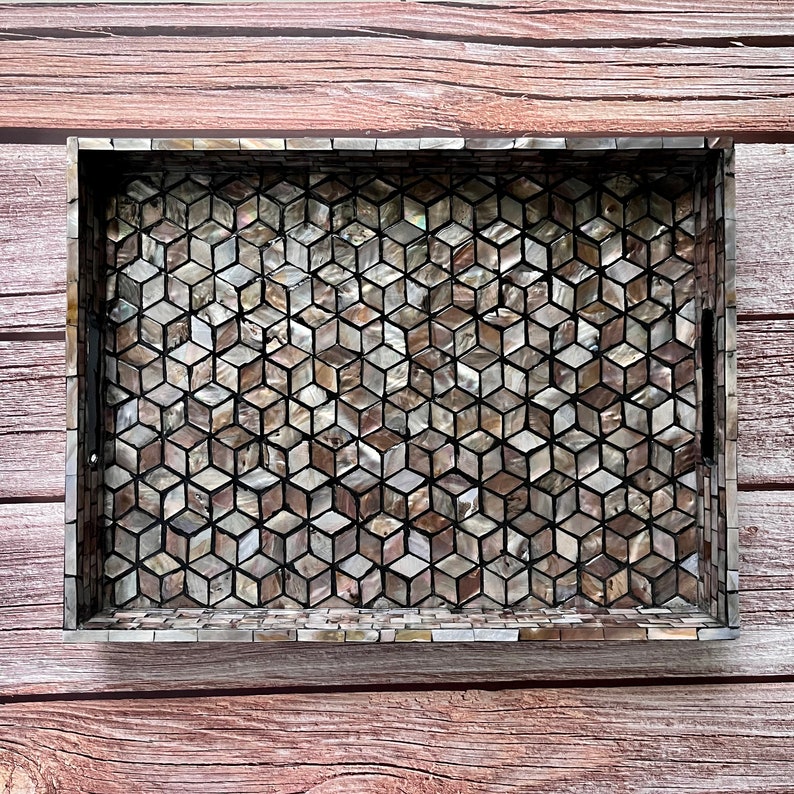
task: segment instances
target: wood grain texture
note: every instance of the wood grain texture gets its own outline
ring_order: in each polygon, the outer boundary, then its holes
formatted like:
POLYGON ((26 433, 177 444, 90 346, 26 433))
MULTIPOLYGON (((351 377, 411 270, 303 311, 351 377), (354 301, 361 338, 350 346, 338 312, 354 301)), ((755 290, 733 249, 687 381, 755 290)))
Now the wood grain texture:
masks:
POLYGON ((0 341, 0 379, 5 387, 0 392, 0 499, 39 497, 62 497, 64 492, 65 424, 65 381, 64 342, 60 340, 23 341, 0 341))
POLYGON ((63 645, 61 638, 62 505, 0 505, 0 632, 0 693, 31 696, 36 694, 245 688, 279 690, 301 687, 477 686, 504 683, 512 686, 552 681, 641 681, 646 679, 717 678, 794 675, 794 576, 790 562, 794 555, 794 492, 756 492, 740 494, 742 635, 738 641, 707 643, 536 643, 532 647, 482 644, 339 647, 327 645, 128 644, 63 645))
POLYGON ((785 144, 769 145, 737 146, 735 163, 737 214, 737 291, 738 311, 745 316, 753 315, 767 317, 779 313, 794 315, 794 269, 791 264, 794 247, 794 226, 791 222, 792 204, 792 187, 794 183, 794 146, 785 144))
MULTIPOLYGON (((384 690, 401 687, 442 688, 546 686, 569 682, 591 685, 657 681, 675 687, 698 681, 757 680, 767 677, 794 678, 794 642, 790 626, 767 626, 744 629, 740 640, 705 643, 681 642, 533 643, 531 648, 507 644, 443 645, 413 645, 341 647, 324 643, 266 647, 253 644, 203 643, 187 644, 127 643, 63 645, 60 630, 32 629, 0 632, 0 652, 3 656, 0 684, 2 694, 33 697, 56 694, 67 697, 89 693, 180 692, 225 691, 291 691, 297 689, 365 689, 384 690)), ((785 597, 791 603, 791 591, 780 595, 781 608, 785 597)))
POLYGON ((752 686, 713 686, 672 691, 665 687, 600 689, 337 694, 102 701, 49 704, 13 703, 0 709, 0 785, 13 774, 39 792, 258 792, 341 794, 360 792, 451 794, 527 792, 705 792, 790 792, 794 771, 790 742, 794 712, 794 683, 752 686))
POLYGON ((0 632, 13 629, 53 627, 59 624, 62 600, 63 547, 63 504, 0 505, 0 608, 0 632))
POLYGON ((41 500, 47 501, 55 498, 62 499, 64 491, 65 431, 19 432, 0 434, 0 501, 20 500, 26 502, 41 500))
POLYGON ((794 320, 770 320, 739 324, 737 351, 740 362, 738 369, 739 438, 737 446, 740 477, 743 485, 762 485, 769 482, 792 484, 794 480, 794 320))
MULTIPOLYGON (((740 564, 741 587, 743 592, 794 589, 794 493, 790 491, 749 491, 739 494, 741 532, 740 541, 740 564)), ((788 608, 794 609, 794 598, 788 608)))
POLYGON ((0 50, 0 127, 148 129, 181 127, 214 130, 234 129, 299 130, 322 127, 325 132, 372 133, 439 131, 450 133, 506 134, 695 133, 710 129, 752 136, 794 130, 790 109, 794 88, 794 48, 673 46, 663 47, 539 47, 472 41, 430 40, 407 37, 251 36, 113 36, 97 38, 8 39, 0 50))
POLYGON ((0 376, 5 387, 0 393, 0 433, 17 433, 51 431, 62 431, 65 427, 65 366, 63 341, 15 341, 0 341, 0 376))
POLYGON ((326 36, 376 35, 408 38, 514 40, 542 45, 550 41, 570 42, 571 47, 584 40, 610 44, 616 41, 654 42, 659 41, 733 39, 736 46, 741 38, 784 36, 794 34, 794 10, 776 2, 756 2, 752 4, 706 0, 695 7, 681 0, 644 0, 640 2, 560 2, 529 3, 521 0, 468 3, 448 2, 343 2, 269 2, 266 8, 256 4, 170 5, 98 4, 87 6, 60 6, 0 5, 0 32, 20 37, 42 35, 45 31, 54 36, 71 38, 94 34, 156 35, 164 30, 178 30, 181 35, 210 29, 214 36, 228 35, 235 30, 243 30, 245 35, 272 36, 288 33, 310 35, 320 31, 326 36))
POLYGON ((66 198, 65 171, 66 156, 65 146, 0 145, 0 333, 35 331, 63 331, 65 320, 65 268, 66 246, 65 206, 66 198))

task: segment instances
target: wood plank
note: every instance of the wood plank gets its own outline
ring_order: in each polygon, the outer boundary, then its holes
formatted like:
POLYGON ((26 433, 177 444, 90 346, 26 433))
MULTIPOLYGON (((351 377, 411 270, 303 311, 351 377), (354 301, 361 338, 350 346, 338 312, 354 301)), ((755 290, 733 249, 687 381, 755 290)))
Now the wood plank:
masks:
POLYGON ((64 493, 65 431, 54 431, 0 434, 0 501, 20 500, 26 501, 62 499, 64 493))
POLYGON ((0 625, 0 632, 12 629, 31 628, 48 628, 61 625, 63 560, 63 504, 0 505, 0 625))
POLYGON ((40 342, 20 341, 0 342, 0 377, 5 386, 0 395, 0 499, 55 497, 63 497, 64 468, 65 414, 64 345, 62 341, 45 341, 40 342))
POLYGON ((532 7, 522 0, 471 3, 387 2, 345 2, 323 3, 269 2, 266 9, 255 4, 167 5, 98 4, 90 6, 0 5, 0 31, 20 36, 49 34, 60 37, 81 37, 90 32, 146 36, 176 29, 181 36, 201 33, 222 36, 241 29, 248 35, 268 36, 321 31, 327 36, 372 35, 443 39, 547 41, 551 40, 592 41, 665 41, 714 39, 718 40, 791 35, 794 30, 794 11, 776 2, 753 3, 752 9, 743 3, 706 0, 694 8, 684 0, 628 2, 547 2, 532 7))
POLYGON ((65 366, 63 341, 15 341, 0 341, 0 377, 5 387, 0 394, 0 433, 58 431, 65 429, 65 366))
POLYGON ((737 353, 738 369, 739 438, 737 443, 740 478, 742 485, 761 485, 771 482, 791 485, 794 481, 794 422, 791 417, 794 410, 794 320, 770 320, 753 322, 739 323, 737 353))
POLYGON ((321 118, 323 131, 343 133, 431 131, 518 134, 535 133, 694 133, 709 129, 752 136, 794 130, 789 104, 794 90, 794 47, 734 47, 560 48, 398 38, 249 37, 114 37, 7 41, 0 52, 0 127, 145 129, 170 128, 178 117, 182 127, 212 130, 237 129, 297 130, 316 128, 321 118))
POLYGON ((670 644, 661 642, 534 644, 530 646, 476 644, 344 647, 328 645, 231 645, 63 644, 60 633, 62 557, 62 505, 0 505, 0 605, 0 693, 26 695, 53 693, 261 688, 276 690, 298 687, 422 685, 504 683, 512 685, 559 681, 645 680, 702 677, 794 676, 794 612, 792 605, 794 542, 794 492, 740 493, 742 614, 743 626, 740 639, 730 642, 670 644))
POLYGON ((686 688, 652 687, 499 691, 360 693, 230 697, 43 703, 9 703, 0 712, 0 785, 15 776, 15 791, 96 791, 263 792, 431 792, 445 794, 640 790, 658 792, 790 792, 794 771, 790 736, 794 719, 794 683, 686 688))
POLYGON ((760 315, 767 316, 777 313, 794 314, 794 270, 791 266, 791 252, 794 248, 794 226, 791 222, 791 189, 794 184, 794 146, 786 144, 737 146, 735 166, 737 203, 737 288, 738 310, 742 315, 760 315))
MULTIPOLYGON (((794 493, 787 491, 747 491, 739 494, 741 534, 740 539, 740 588, 744 591, 794 590, 794 510, 794 493)), ((794 608, 794 602, 789 607, 794 608)))
MULTIPOLYGON (((0 711, 0 791, 354 791, 499 792, 518 791, 627 790, 641 784, 650 791, 790 791, 794 770, 791 754, 794 684, 743 685, 449 692, 354 692, 270 695, 6 705, 0 711)), ((765 5, 766 19, 744 17, 736 0, 722 4, 727 16, 686 14, 684 0, 657 0, 655 18, 620 19, 618 33, 598 23, 598 48, 569 39, 599 17, 596 0, 572 0, 564 9, 589 6, 589 17, 509 20, 498 47, 476 2, 459 6, 473 20, 456 35, 450 14, 438 56, 410 46, 394 46, 384 65, 397 74, 378 85, 359 67, 380 51, 383 41, 402 36, 434 46, 430 15, 400 31, 392 22, 374 30, 358 29, 352 8, 347 49, 328 46, 328 32, 269 27, 238 40, 226 26, 207 32, 215 48, 270 40, 293 60, 282 69, 297 75, 290 85, 265 85, 278 68, 251 53, 238 71, 233 59, 207 65, 196 50, 124 84, 125 54, 112 46, 105 75, 110 93, 67 76, 59 89, 55 72, 25 77, 9 90, 0 77, 0 125, 84 126, 142 126, 170 126, 174 117, 199 125, 307 129, 325 112, 330 131, 373 120, 385 129, 559 130, 554 124, 582 123, 581 131, 673 129, 732 129, 749 136, 790 131, 791 50, 771 46, 682 48, 709 63, 715 50, 728 80, 703 65, 637 47, 651 60, 604 62, 589 56, 613 36, 628 47, 653 40, 658 29, 682 42, 690 28, 723 44, 733 35, 765 37, 750 44, 780 45, 767 29, 773 19, 779 36, 790 35, 790 11, 765 5), (546 69, 541 46, 527 59, 524 48, 492 67, 487 59, 518 36, 541 43, 546 22, 583 61, 554 52, 546 69), (355 73, 336 82, 312 59, 328 55, 355 73), (691 75, 692 93, 665 72, 667 68, 691 75), (525 79, 536 83, 535 95, 510 93, 525 79), (629 86, 630 102, 607 82, 612 76, 629 86), (396 63, 416 52, 418 73, 396 63), (208 76, 193 82, 188 61, 208 76), (577 99, 580 84, 595 94, 577 99), (166 71, 179 61, 174 82, 166 71), (590 83, 593 68, 606 77, 590 83), (570 111, 556 96, 572 98, 570 111), (138 92, 126 104, 122 92, 138 92), (271 97, 274 116, 264 115, 271 97)), ((202 688, 328 686, 463 686, 616 680, 700 676, 794 676, 790 495, 754 492, 749 524, 742 531, 745 631, 740 641, 695 647, 637 643, 626 646, 515 648, 504 654, 491 648, 305 648, 188 648, 63 646, 54 625, 59 607, 53 588, 59 577, 59 505, 0 505, 0 622, 10 630, 0 631, 0 691, 6 694, 71 693, 202 688)), ((43 482, 43 495, 57 496, 62 470, 61 409, 56 396, 58 346, 29 355, 44 361, 41 379, 10 363, 0 375, 29 407, 0 403, 0 493, 28 497, 43 482)), ((752 395, 748 418, 759 427, 777 397, 792 406, 785 382, 792 372, 784 349, 792 327, 750 327, 753 366, 768 341, 777 362, 744 370, 742 388, 752 395)), ((752 314, 792 311, 784 289, 788 246, 767 227, 751 244, 752 314)), ((764 427, 777 442, 749 440, 747 483, 791 482, 791 439, 783 409, 764 427)), ((61 286, 20 301, 0 282, 0 332, 13 333, 30 323, 61 331, 61 286)), ((55 41, 46 46, 75 57, 74 73, 95 69, 100 54, 82 55, 55 41)), ((774 222, 788 232, 784 178, 776 177, 774 222)), ((764 205, 754 198, 755 224, 764 205)), ((32 283, 44 272, 35 260, 32 283)))
POLYGON ((322 689, 358 687, 388 688, 407 686, 549 686, 565 682, 600 683, 660 681, 673 685, 679 680, 722 680, 734 678, 794 677, 794 640, 790 625, 782 628, 746 628, 738 640, 706 643, 684 642, 604 642, 510 644, 366 645, 347 647, 322 643, 263 646, 256 644, 200 643, 175 645, 163 643, 62 644, 60 630, 32 629, 0 632, 0 653, 3 659, 0 682, 4 695, 28 696, 120 692, 168 692, 249 689, 279 692, 304 687, 322 689))
MULTIPOLYGON (((747 5, 739 0, 728 0, 720 5, 713 0, 705 0, 695 9, 685 0, 545 0, 528 5, 524 0, 469 0, 464 3, 459 0, 401 0, 411 11, 428 6, 440 15, 458 8, 474 9, 483 13, 498 9, 503 14, 514 9, 530 14, 566 12, 623 11, 628 12, 633 9, 640 14, 695 11, 701 9, 718 13, 721 9, 726 14, 736 14, 747 10, 747 5)), ((273 0, 272 6, 287 13, 292 9, 297 14, 317 6, 328 10, 330 15, 337 6, 356 9, 363 14, 372 12, 371 6, 398 7, 394 0, 315 0, 314 4, 302 0, 273 0)), ((104 0, 91 6, 99 12, 118 13, 133 13, 142 6, 180 8, 179 4, 165 0, 104 0)), ((23 10, 34 14, 50 12, 56 22, 60 14, 81 9, 81 5, 73 0, 26 0, 19 4, 23 10)), ((215 8, 229 9, 233 8, 244 14, 250 4, 236 0, 193 0, 189 6, 198 6, 193 17, 197 19, 205 8, 209 13, 215 8)), ((780 0, 759 0, 753 4, 753 9, 759 12, 769 14, 781 9, 780 0)), ((13 3, 3 3, 0 8, 15 8, 13 3)), ((75 18, 85 20, 86 16, 75 18)))
POLYGON ((23 341, 0 341, 0 379, 5 387, 0 393, 0 499, 62 497, 64 492, 65 428, 65 379, 64 344, 63 340, 23 341))
POLYGON ((66 191, 65 176, 65 146, 3 145, 0 149, 0 251, 2 255, 2 268, 0 272, 0 333, 29 330, 62 331, 65 320, 65 259, 66 255, 65 214, 66 191))

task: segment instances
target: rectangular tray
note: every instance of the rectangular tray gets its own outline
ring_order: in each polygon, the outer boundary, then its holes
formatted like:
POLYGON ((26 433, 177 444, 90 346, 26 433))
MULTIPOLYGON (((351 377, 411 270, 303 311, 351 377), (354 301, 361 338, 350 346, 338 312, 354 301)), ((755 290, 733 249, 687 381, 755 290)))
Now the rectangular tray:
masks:
POLYGON ((723 639, 737 635, 737 561, 734 188, 732 141, 723 138, 371 139, 79 139, 69 142, 65 636, 71 641, 420 641, 638 639, 723 639))

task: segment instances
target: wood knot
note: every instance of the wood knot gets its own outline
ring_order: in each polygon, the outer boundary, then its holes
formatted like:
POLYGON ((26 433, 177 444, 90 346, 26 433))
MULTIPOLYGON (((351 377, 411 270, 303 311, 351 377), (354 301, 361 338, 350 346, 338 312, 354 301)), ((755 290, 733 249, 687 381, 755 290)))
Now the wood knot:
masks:
POLYGON ((12 755, 9 751, 0 749, 0 794, 42 794, 53 790, 45 784, 30 760, 16 754, 12 755))

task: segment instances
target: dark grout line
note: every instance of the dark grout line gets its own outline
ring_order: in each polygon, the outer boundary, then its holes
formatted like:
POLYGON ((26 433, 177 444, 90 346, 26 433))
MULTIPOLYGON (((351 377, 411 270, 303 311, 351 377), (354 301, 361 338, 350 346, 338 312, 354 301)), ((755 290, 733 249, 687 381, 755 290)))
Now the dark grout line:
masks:
POLYGON ((20 703, 87 702, 102 701, 188 699, 195 698, 268 697, 322 694, 327 695, 356 694, 455 692, 480 691, 490 692, 557 689, 605 689, 662 687, 678 689, 687 687, 794 683, 794 675, 777 674, 762 676, 700 676, 629 678, 514 680, 485 682, 478 680, 459 682, 437 681, 425 683, 344 685, 320 685, 273 687, 234 687, 195 689, 120 690, 109 692, 75 692, 10 695, 0 696, 0 706, 20 703))

